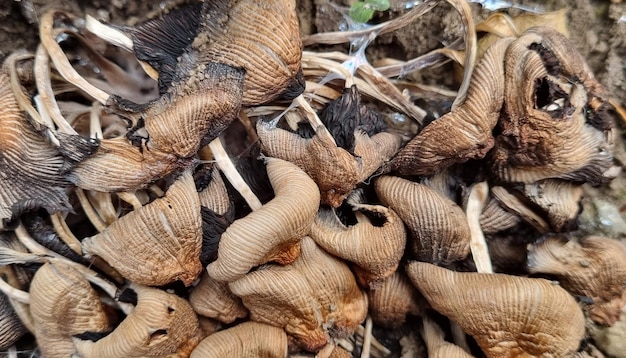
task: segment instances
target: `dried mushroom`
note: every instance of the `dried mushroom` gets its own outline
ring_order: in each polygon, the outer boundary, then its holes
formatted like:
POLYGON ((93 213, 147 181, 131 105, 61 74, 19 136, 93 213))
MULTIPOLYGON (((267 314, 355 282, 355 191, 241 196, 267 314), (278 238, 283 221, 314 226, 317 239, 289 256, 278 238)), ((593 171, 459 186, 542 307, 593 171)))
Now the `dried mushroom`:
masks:
POLYGON ((357 130, 353 133, 354 137, 354 154, 343 148, 337 146, 331 134, 322 126, 316 128, 314 136, 310 139, 303 138, 297 134, 278 128, 270 122, 257 121, 257 131, 263 150, 267 155, 287 160, 297 165, 305 171, 317 184, 321 193, 322 202, 333 207, 339 207, 344 199, 357 185, 365 180, 370 176, 397 151, 400 145, 400 137, 395 134, 384 132, 376 134, 371 137, 361 130, 357 130))
POLYGON ((138 285, 130 286, 136 292, 137 304, 134 310, 108 335, 96 341, 85 340, 74 338, 77 353, 84 358, 97 358, 104 357, 115 358, 138 357, 188 357, 191 352, 202 338, 197 318, 187 301, 175 295, 153 288, 138 285))
POLYGON ((609 105, 607 93, 593 76, 584 59, 569 40, 555 30, 548 27, 535 27, 524 32, 509 48, 505 61, 507 72, 505 79, 505 99, 504 110, 507 115, 502 118, 500 124, 501 133, 497 138, 492 157, 492 167, 498 178, 504 181, 529 183, 548 178, 559 178, 579 182, 587 182, 597 185, 608 181, 613 166, 612 145, 612 121, 608 114, 609 105))
POLYGON ((14 310, 8 297, 4 293, 0 293, 0 349, 5 350, 12 345, 24 335, 27 331, 14 310))
POLYGON ((469 255, 470 232, 466 217, 462 209, 452 201, 424 185, 397 177, 384 176, 377 179, 375 183, 376 193, 384 204, 396 212, 407 226, 411 239, 409 245, 410 254, 418 260, 446 265, 462 260, 469 255))
POLYGON ((591 318, 598 323, 611 326, 619 320, 622 308, 626 303, 626 247, 618 240, 597 236, 588 236, 579 240, 569 239, 563 236, 552 236, 531 246, 528 255, 528 268, 531 273, 539 273, 553 275, 557 277, 562 286, 572 294, 587 297, 593 301, 589 309, 591 318))
POLYGON ((126 28, 133 41, 134 50, 138 58, 149 63, 159 71, 159 87, 163 94, 168 88, 181 86, 192 89, 202 77, 204 68, 209 62, 220 62, 231 66, 245 69, 246 74, 243 86, 242 104, 246 106, 257 105, 270 101, 283 94, 290 99, 300 94, 305 87, 300 66, 302 48, 294 0, 276 0, 261 2, 246 0, 205 1, 202 5, 191 5, 158 20, 153 20, 136 28, 126 28))
POLYGON ((505 71, 503 60, 507 49, 513 39, 507 38, 498 40, 487 51, 474 70, 465 102, 447 114, 429 124, 394 157, 390 164, 391 169, 403 175, 431 175, 455 163, 464 162, 470 159, 482 159, 494 145, 492 132, 498 121, 504 98, 504 85, 505 71))
POLYGON ((527 198, 544 212, 551 229, 555 232, 563 232, 570 231, 577 228, 577 219, 579 214, 582 210, 581 201, 583 194, 583 190, 582 185, 576 184, 568 181, 552 179, 546 179, 530 184, 524 185, 524 193, 527 198))
POLYGON ((521 222, 521 218, 513 212, 507 210, 501 205, 497 199, 491 198, 487 203, 480 216, 480 226, 484 234, 494 234, 498 232, 513 228, 521 222))
POLYGON ((60 263, 47 263, 38 269, 31 283, 30 290, 30 308, 35 324, 35 336, 42 355, 49 358, 60 357, 66 358, 77 353, 71 337, 88 333, 104 333, 110 330, 109 320, 101 303, 98 294, 84 277, 73 268, 60 263))
POLYGON ((455 322, 467 333, 475 339, 487 357, 534 356, 545 356, 566 357, 575 353, 585 332, 584 316, 574 299, 563 289, 546 280, 497 274, 454 272, 428 263, 412 262, 407 267, 408 275, 433 308, 455 322))
POLYGON ((231 323, 237 319, 246 317, 248 313, 246 308, 243 305, 240 298, 236 296, 231 292, 227 282, 213 280, 205 271, 201 277, 200 282, 192 290, 189 297, 189 302, 197 314, 216 319, 224 323, 231 323))
POLYGON ((83 252, 88 255, 96 255, 102 258, 126 278, 136 283, 151 285, 164 285, 180 279, 187 286, 196 279, 202 270, 200 255, 202 240, 200 205, 194 182, 190 172, 186 172, 172 184, 164 196, 120 218, 97 235, 86 238, 82 241, 83 252))
POLYGON ((407 314, 417 315, 421 313, 421 309, 418 300, 418 293, 404 273, 397 271, 383 281, 380 287, 368 291, 369 312, 372 318, 377 325, 394 328, 404 324, 407 314))
POLYGON ((11 89, 9 76, 5 73, 7 69, 3 68, 0 72, 0 126, 2 130, 0 134, 0 230, 7 230, 11 225, 11 221, 25 211, 44 207, 50 213, 62 210, 68 212, 71 208, 67 195, 67 188, 71 184, 63 178, 66 161, 54 147, 44 136, 39 134, 27 120, 26 115, 20 110, 16 99, 11 89))
POLYGON ((363 286, 373 288, 379 287, 383 280, 395 272, 404 251, 406 240, 406 235, 403 222, 393 210, 377 205, 370 205, 357 203, 353 205, 357 223, 350 226, 343 224, 331 208, 320 208, 311 228, 310 236, 318 245, 331 254, 355 264, 354 270, 359 283, 363 286), (368 213, 372 218, 368 218, 368 213))
POLYGON ((444 331, 433 321, 427 317, 423 317, 423 325, 421 333, 427 348, 429 358, 470 358, 474 357, 458 346, 444 340, 444 331))
POLYGON ((191 358, 253 357, 268 358, 287 358, 288 348, 287 336, 283 329, 257 322, 245 322, 236 326, 213 334, 201 341, 191 354, 191 358))
POLYGON ((344 338, 352 334, 358 325, 364 320, 367 313, 367 297, 359 288, 351 271, 345 263, 319 248, 311 238, 304 237, 301 242, 301 255, 294 263, 285 266, 266 265, 229 284, 232 292, 242 298, 243 303, 250 311, 251 320, 283 328, 295 341, 297 345, 309 351, 317 351, 329 342, 329 338, 344 338))
POLYGON ((299 252, 298 243, 301 237, 307 234, 319 207, 319 190, 313 181, 299 168, 293 164, 277 158, 267 158, 267 171, 275 193, 275 197, 259 209, 232 223, 221 236, 218 251, 218 258, 206 268, 213 279, 230 282, 240 278, 254 267, 272 261, 286 264, 294 261, 297 257, 299 252))

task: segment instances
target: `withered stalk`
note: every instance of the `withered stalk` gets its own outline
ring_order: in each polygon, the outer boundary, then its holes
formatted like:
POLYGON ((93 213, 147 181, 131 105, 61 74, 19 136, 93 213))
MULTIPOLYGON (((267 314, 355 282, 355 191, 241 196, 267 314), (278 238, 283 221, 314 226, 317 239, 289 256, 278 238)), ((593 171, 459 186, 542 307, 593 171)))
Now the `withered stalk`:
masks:
POLYGON ((466 214, 471 236, 470 243, 470 248, 478 273, 493 273, 493 269, 490 258, 486 241, 480 225, 480 215, 487 202, 489 190, 487 182, 480 182, 472 186, 468 200, 466 210, 466 214))

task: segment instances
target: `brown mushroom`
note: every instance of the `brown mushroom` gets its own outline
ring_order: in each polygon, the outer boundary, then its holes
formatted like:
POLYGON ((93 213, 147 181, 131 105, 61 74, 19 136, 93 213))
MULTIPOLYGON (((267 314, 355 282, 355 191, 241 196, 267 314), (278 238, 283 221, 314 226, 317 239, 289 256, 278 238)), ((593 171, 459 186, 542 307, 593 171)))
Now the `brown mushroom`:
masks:
POLYGON ((321 193, 322 202, 333 207, 338 207, 357 184, 364 181, 370 176, 397 151, 400 145, 400 136, 391 133, 381 132, 370 137, 359 129, 354 134, 354 154, 336 145, 330 133, 322 126, 316 128, 315 135, 310 139, 303 138, 298 135, 276 127, 271 122, 257 121, 257 131, 263 150, 267 155, 287 160, 297 165, 305 171, 317 184, 321 193))
POLYGON ((415 256, 417 260, 447 265, 465 258, 469 254, 470 232, 465 214, 461 208, 449 199, 422 184, 415 183, 398 177, 384 176, 376 180, 375 185, 376 193, 384 204, 395 211, 406 225, 413 240, 410 246, 411 254, 415 256))
POLYGON ((542 273, 556 276, 563 287, 573 294, 587 297, 594 300, 589 309, 591 318, 598 323, 611 326, 619 320, 622 308, 626 303, 626 247, 618 240, 597 236, 588 236, 579 240, 569 239, 564 236, 552 236, 531 246, 528 255, 528 268, 531 273, 542 273))
POLYGON ((83 239, 82 244, 83 252, 88 255, 96 255, 102 258, 126 278, 137 283, 149 285, 164 285, 180 279, 187 286, 198 277, 202 269, 199 257, 202 243, 202 233, 199 201, 194 182, 190 171, 186 171, 181 177, 172 184, 164 196, 120 218, 97 235, 83 239))
POLYGON ((418 293, 409 280, 403 272, 397 271, 383 281, 381 286, 375 289, 368 291, 369 313, 376 324, 386 327, 394 328, 404 324, 407 314, 416 315, 421 314, 421 309, 418 300, 418 293))
POLYGON ((4 293, 0 293, 0 349, 5 350, 19 340, 27 331, 14 310, 8 297, 4 293))
POLYGON ((497 199, 491 198, 487 203, 480 216, 480 226, 485 234, 492 234, 512 228, 516 226, 521 222, 521 218, 513 212, 506 210, 497 199))
POLYGON ((233 293, 242 298, 244 304, 250 311, 251 320, 283 328, 295 341, 297 345, 309 351, 317 351, 327 344, 330 338, 344 338, 352 334, 358 325, 364 320, 367 313, 367 297, 359 288, 348 266, 342 261, 328 254, 317 246, 311 238, 304 237, 301 242, 301 255, 294 263, 285 266, 266 265, 231 283, 230 287, 233 293))
POLYGON ((563 357, 572 355, 576 351, 585 332, 585 323, 583 314, 576 302, 565 290, 545 280, 498 274, 455 272, 426 263, 416 261, 407 265, 407 272, 414 285, 418 288, 434 309, 454 321, 467 333, 473 336, 487 357, 532 356, 550 356, 563 357))
POLYGON ((444 340, 444 332, 437 324, 428 317, 423 317, 423 326, 421 332, 422 336, 427 348, 429 358, 469 358, 474 357, 468 353, 460 347, 444 340))
POLYGON ((245 322, 235 326, 213 334, 201 341, 191 354, 190 358, 207 358, 214 357, 218 358, 227 357, 247 357, 282 358, 287 357, 288 351, 287 336, 283 329, 273 326, 256 322, 245 322))
POLYGON ((510 47, 505 58, 507 73, 505 80, 505 113, 500 123, 501 133, 497 138, 492 157, 492 170, 502 181, 530 183, 547 178, 558 178, 580 182, 589 182, 596 185, 610 180, 613 165, 612 144, 612 121, 607 112, 609 107, 607 93, 593 76, 582 55, 575 50, 575 46, 559 32, 548 27, 535 27, 526 31, 510 47))
POLYGON ((343 224, 331 208, 320 208, 311 228, 310 237, 327 252, 355 264, 354 268, 357 279, 362 286, 376 288, 389 276, 394 273, 404 252, 406 241, 406 235, 403 222, 394 211, 383 206, 353 203, 357 223, 350 226, 343 224), (370 220, 366 214, 373 216, 375 220, 370 220))
POLYGON ((252 268, 267 262, 273 261, 285 264, 292 262, 297 258, 299 250, 297 244, 301 237, 307 234, 319 206, 319 190, 313 181, 299 168, 293 164, 277 158, 267 158, 267 171, 276 197, 264 205, 259 209, 232 223, 222 235, 219 244, 217 260, 208 265, 207 270, 213 279, 230 282, 242 277, 252 268))
POLYGON ((138 357, 188 357, 191 352, 202 338, 197 318, 187 301, 173 294, 153 288, 137 285, 130 286, 137 293, 137 304, 134 310, 108 335, 94 342, 89 340, 74 338, 77 353, 82 357, 87 358, 106 357, 115 358, 138 357))
POLYGON ((550 225, 551 229, 555 232, 561 232, 570 231, 577 228, 577 218, 582 210, 581 201, 583 194, 583 190, 582 185, 563 180, 551 179, 546 179, 530 184, 524 185, 524 193, 527 198, 544 212, 550 225))
POLYGON ((398 153, 392 160, 390 164, 391 169, 403 175, 431 175, 455 163, 464 162, 470 159, 482 159, 493 146, 494 142, 492 131, 498 121, 504 98, 504 87, 505 69, 503 63, 506 50, 513 40, 509 38, 499 40, 490 46, 474 70, 464 103, 445 115, 429 124, 398 153))
POLYGON ((189 302, 197 314, 207 317, 213 318, 227 324, 231 323, 237 319, 246 317, 248 313, 246 308, 243 305, 240 298, 232 294, 226 282, 213 280, 205 271, 201 277, 200 282, 193 289, 189 297, 189 302))
POLYGON ((83 276, 71 267, 60 263, 47 263, 38 269, 31 283, 30 290, 30 308, 35 324, 35 336, 42 355, 46 357, 68 357, 77 353, 71 337, 89 332, 106 332, 110 329, 109 320, 97 293, 83 276))

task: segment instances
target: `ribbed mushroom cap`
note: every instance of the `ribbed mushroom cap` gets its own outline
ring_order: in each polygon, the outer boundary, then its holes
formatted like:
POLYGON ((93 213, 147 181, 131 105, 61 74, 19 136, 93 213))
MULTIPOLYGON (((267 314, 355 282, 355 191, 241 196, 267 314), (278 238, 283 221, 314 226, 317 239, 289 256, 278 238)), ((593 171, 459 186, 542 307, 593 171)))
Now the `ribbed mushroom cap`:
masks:
POLYGON ((191 354, 190 358, 208 358, 213 357, 217 358, 230 357, 248 357, 271 358, 286 358, 288 353, 288 348, 287 335, 283 329, 273 326, 261 323, 251 321, 242 323, 233 327, 213 334, 201 341, 191 354))
POLYGON ((0 349, 5 350, 10 347, 26 333, 27 331, 14 310, 8 297, 4 293, 0 293, 0 349))
POLYGON ((187 286, 198 277, 202 269, 199 257, 202 243, 202 235, 200 205, 194 182, 189 170, 172 184, 164 196, 120 218, 95 236, 86 238, 81 242, 84 254, 100 256, 125 277, 133 282, 148 285, 164 285, 180 279, 187 286))
POLYGON ((434 309, 453 320, 467 333, 473 336, 487 357, 538 356, 566 357, 575 353, 585 332, 584 316, 574 299, 563 289, 546 280, 498 274, 469 273, 455 272, 423 262, 412 262, 407 267, 407 272, 414 285, 418 288, 434 309))
POLYGON ((419 294, 403 272, 397 271, 383 281, 381 286, 375 289, 368 291, 369 313, 376 324, 386 327, 397 327, 405 323, 407 314, 417 315, 421 313, 421 309, 418 302, 418 296, 419 294))
POLYGON ((203 316, 217 319, 221 322, 229 324, 239 318, 247 317, 248 311, 243 305, 240 298, 236 296, 231 292, 227 282, 213 280, 206 272, 204 272, 197 286, 193 288, 189 297, 189 302, 196 313, 203 316))
POLYGON ((222 235, 219 245, 217 260, 208 265, 207 269, 211 277, 217 280, 230 282, 243 277, 251 268, 273 260, 285 264, 294 261, 298 255, 298 250, 293 249, 303 235, 308 233, 319 206, 320 195, 319 190, 315 184, 302 170, 292 163, 276 158, 267 158, 267 170, 269 178, 275 193, 275 197, 259 209, 232 223, 222 235))
POLYGON ((134 310, 108 335, 95 342, 87 340, 74 339, 77 351, 80 356, 86 358, 96 358, 107 357, 114 358, 137 357, 188 357, 190 353, 201 340, 201 333, 196 315, 187 301, 177 296, 158 289, 137 285, 130 286, 137 294, 137 304, 134 310))
POLYGON ((591 319, 601 324, 612 325, 619 320, 622 308, 626 303, 626 247, 618 240, 597 236, 588 236, 578 240, 569 240, 563 236, 553 236, 531 246, 528 255, 528 268, 531 273, 539 273, 555 275, 563 287, 574 295, 586 296, 593 300, 590 310, 591 319))
POLYGON ((364 320, 367 313, 367 298, 359 288, 350 269, 344 262, 328 254, 317 246, 311 238, 304 237, 301 242, 302 251, 300 256, 294 263, 284 266, 266 265, 229 284, 232 292, 242 298, 244 305, 249 309, 252 320, 284 328, 287 333, 296 340, 297 344, 308 351, 316 351, 322 348, 330 338, 344 338, 352 334, 357 326, 364 320))
POLYGON ((35 336, 40 350, 43 356, 52 358, 57 357, 62 357, 66 358, 76 353, 75 347, 72 341, 73 336, 89 332, 105 332, 109 330, 109 321, 105 313, 98 294, 84 277, 74 269, 61 263, 51 264, 47 263, 38 269, 31 283, 30 290, 30 308, 35 325, 35 336))
POLYGON ((409 247, 412 255, 421 261, 437 263, 445 265, 464 259, 469 253, 470 232, 465 215, 461 208, 452 201, 424 185, 416 183, 398 177, 384 176, 377 179, 375 183, 376 192, 383 204, 394 210, 406 225, 413 240, 409 247))
POLYGON ((551 179, 547 179, 530 184, 524 185, 524 194, 529 200, 543 210, 552 230, 556 232, 565 232, 577 228, 577 219, 582 209, 580 202, 583 195, 583 190, 582 185, 563 180, 551 179))
POLYGON ((521 218, 513 212, 504 209, 497 199, 491 198, 487 203, 480 216, 480 225, 484 234, 492 234, 512 228, 519 224, 521 222, 521 218))

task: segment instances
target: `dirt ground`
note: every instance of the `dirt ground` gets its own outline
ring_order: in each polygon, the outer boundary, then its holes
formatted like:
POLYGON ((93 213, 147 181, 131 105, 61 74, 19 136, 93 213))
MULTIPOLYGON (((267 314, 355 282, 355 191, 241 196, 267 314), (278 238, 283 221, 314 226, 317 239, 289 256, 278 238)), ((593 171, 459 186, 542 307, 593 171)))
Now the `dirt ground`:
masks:
MULTIPOLYGON (((568 25, 571 40, 587 60, 589 65, 600 81, 609 91, 617 104, 626 106, 626 3, 621 0, 550 0, 546 1, 513 1, 511 8, 499 10, 515 15, 524 11, 517 8, 523 6, 548 11, 567 8, 568 25)), ((140 0, 14 0, 1 0, 0 5, 0 60, 16 49, 34 50, 38 42, 37 22, 42 13, 51 6, 60 7, 76 14, 86 13, 112 24, 132 26, 148 18, 152 18, 192 0, 166 0, 162 1, 140 0)), ((393 33, 378 37, 368 48, 367 55, 371 62, 386 57, 407 60, 449 43, 462 36, 462 29, 455 11, 443 1, 439 6, 412 24, 393 33)), ((625 239, 626 223, 626 175, 623 171, 611 184, 601 188, 588 188, 584 201, 583 229, 625 239)), ((318 32, 337 31, 346 22, 335 6, 348 6, 354 0, 297 0, 302 36, 318 32)), ((451 74, 454 70, 450 65, 409 75, 411 80, 445 87, 455 90, 458 85, 451 74)), ((626 137, 626 120, 615 113, 617 127, 615 156, 619 163, 626 163, 624 144, 626 137)), ((400 15, 418 1, 391 0, 391 10, 376 16, 373 21, 380 22, 400 15)), ((491 5, 496 1, 482 1, 485 5, 471 3, 476 23, 493 13, 484 6, 491 5)), ((326 47, 321 49, 340 49, 347 51, 345 47, 326 47)))

